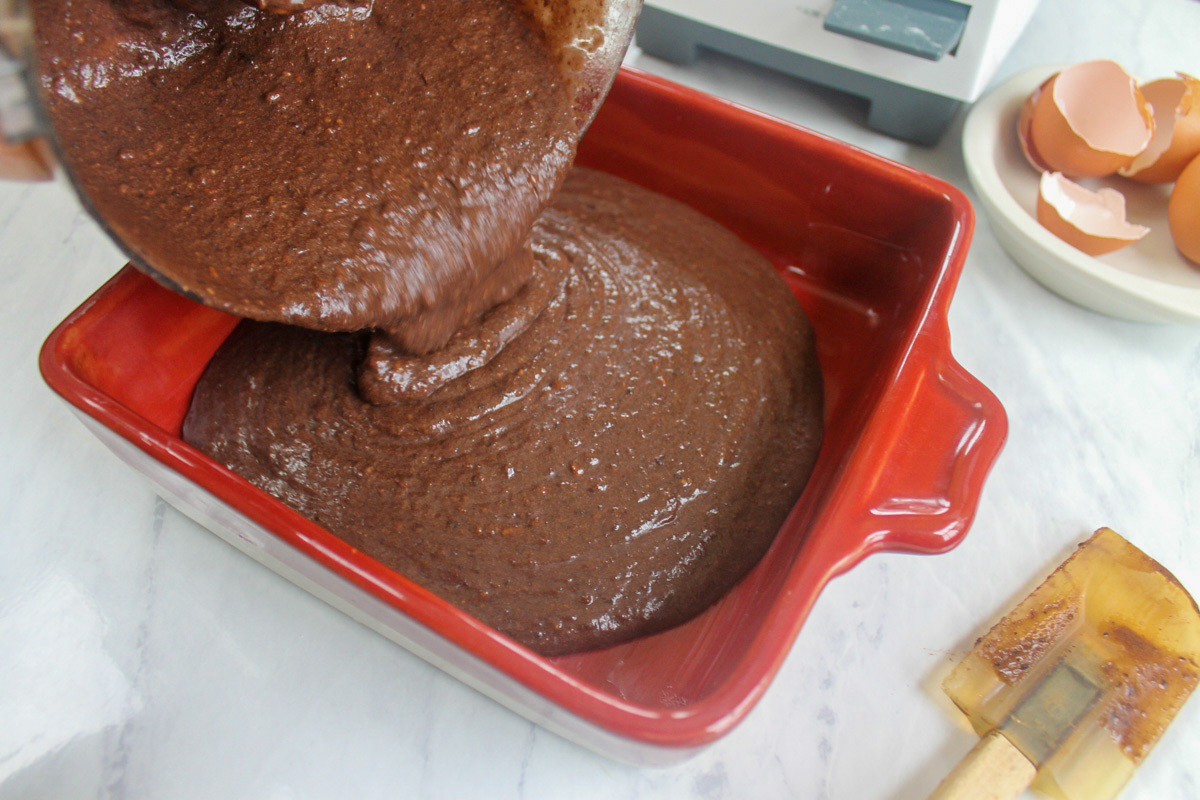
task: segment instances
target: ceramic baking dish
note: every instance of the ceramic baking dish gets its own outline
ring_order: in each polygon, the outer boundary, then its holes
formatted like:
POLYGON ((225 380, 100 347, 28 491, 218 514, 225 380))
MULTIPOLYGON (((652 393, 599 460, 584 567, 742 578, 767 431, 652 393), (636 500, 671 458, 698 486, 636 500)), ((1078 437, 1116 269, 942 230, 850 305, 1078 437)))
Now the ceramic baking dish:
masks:
POLYGON ((643 764, 678 762, 732 729, 761 696, 785 657, 817 595, 830 579, 878 551, 943 552, 958 543, 971 522, 983 481, 1006 436, 1006 417, 996 398, 953 360, 945 315, 972 236, 973 214, 963 194, 937 179, 778 120, 632 69, 623 69, 581 147, 579 161, 682 200, 724 224, 766 254, 781 269, 815 324, 826 383, 826 433, 817 468, 806 490, 761 563, 725 597, 700 617, 678 628, 607 650, 559 658, 541 658, 354 549, 184 443, 178 436, 194 385, 208 360, 238 320, 174 294, 127 266, 54 331, 40 353, 43 376, 112 450, 147 476, 167 500, 241 550, 365 624, 545 727, 612 757, 643 764))

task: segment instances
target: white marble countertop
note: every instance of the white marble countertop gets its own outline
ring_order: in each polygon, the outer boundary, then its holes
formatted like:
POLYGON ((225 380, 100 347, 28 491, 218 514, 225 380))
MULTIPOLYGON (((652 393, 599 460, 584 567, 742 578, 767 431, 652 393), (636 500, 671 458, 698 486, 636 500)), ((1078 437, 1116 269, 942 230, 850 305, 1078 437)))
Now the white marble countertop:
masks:
MULTIPOLYGON (((89 435, 43 384, 35 367, 38 348, 53 326, 121 265, 121 258, 61 185, 0 185, 0 376, 0 798, 322 798, 326 797, 503 798, 922 798, 972 743, 938 697, 936 676, 1098 525, 1114 526, 1200 593, 1200 329, 1132 324, 1091 313, 1045 291, 1004 255, 982 217, 950 316, 954 350, 962 363, 997 393, 1010 415, 1011 437, 985 489, 975 526, 961 547, 941 557, 878 555, 832 583, 816 606, 772 688, 739 728, 690 762, 665 770, 633 768, 602 759, 535 727, 277 577, 171 509, 89 435)), ((1190 0, 1103 0, 1083 6, 1070 0, 1046 0, 995 80, 1032 65, 1110 56, 1145 78, 1200 69, 1200 4, 1190 0)), ((693 68, 678 68, 634 53, 633 64, 820 130, 943 177, 969 192, 959 150, 960 121, 936 149, 911 146, 868 132, 860 103, 718 56, 705 55, 693 68)), ((1125 792, 1129 799, 1200 798, 1200 700, 1190 702, 1125 792)))

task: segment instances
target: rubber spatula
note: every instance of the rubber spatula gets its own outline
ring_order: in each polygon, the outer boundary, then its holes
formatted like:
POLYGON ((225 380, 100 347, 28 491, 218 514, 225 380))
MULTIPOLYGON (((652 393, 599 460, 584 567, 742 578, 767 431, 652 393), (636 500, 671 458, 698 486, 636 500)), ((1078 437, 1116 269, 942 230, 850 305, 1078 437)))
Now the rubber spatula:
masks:
POLYGON ((983 738, 929 797, 933 800, 972 800, 1014 798, 1029 786, 1058 800, 1107 800, 1116 797, 1200 681, 1200 614, 1192 597, 1167 570, 1110 529, 1103 528, 1085 542, 1031 594, 982 637, 945 680, 943 688, 983 738))

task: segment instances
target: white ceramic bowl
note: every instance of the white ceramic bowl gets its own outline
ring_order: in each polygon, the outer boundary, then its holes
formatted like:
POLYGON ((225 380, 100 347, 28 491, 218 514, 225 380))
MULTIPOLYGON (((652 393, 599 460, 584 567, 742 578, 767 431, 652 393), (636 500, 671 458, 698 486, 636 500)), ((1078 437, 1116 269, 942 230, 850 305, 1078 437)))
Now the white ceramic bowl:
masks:
POLYGON ((1016 135, 1016 120, 1025 97, 1061 66, 1045 66, 1024 71, 1004 82, 976 104, 967 118, 963 135, 963 153, 967 173, 998 240, 1013 259, 1043 285, 1075 303, 1112 316, 1136 321, 1200 324, 1200 267, 1185 260, 1174 246, 1167 226, 1166 209, 1170 186, 1147 186, 1118 177, 1081 182, 1090 188, 1112 186, 1126 195, 1129 221, 1152 228, 1145 238, 1121 250, 1099 257, 1088 256, 1053 235, 1036 221, 1039 174, 1023 158, 1016 135))

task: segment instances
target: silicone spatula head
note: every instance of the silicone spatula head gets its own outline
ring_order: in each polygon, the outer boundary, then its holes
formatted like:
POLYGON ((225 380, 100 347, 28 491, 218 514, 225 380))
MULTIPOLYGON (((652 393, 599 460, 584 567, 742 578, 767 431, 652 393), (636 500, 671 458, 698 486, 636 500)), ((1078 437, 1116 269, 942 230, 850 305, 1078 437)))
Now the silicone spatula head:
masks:
POLYGON ((1060 800, 1106 800, 1118 794, 1200 681, 1200 614, 1192 597, 1167 570, 1107 527, 1087 541, 1041 585, 987 633, 944 682, 945 691, 982 736, 1002 736, 1036 769, 1033 787, 1060 800))

